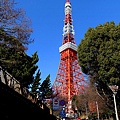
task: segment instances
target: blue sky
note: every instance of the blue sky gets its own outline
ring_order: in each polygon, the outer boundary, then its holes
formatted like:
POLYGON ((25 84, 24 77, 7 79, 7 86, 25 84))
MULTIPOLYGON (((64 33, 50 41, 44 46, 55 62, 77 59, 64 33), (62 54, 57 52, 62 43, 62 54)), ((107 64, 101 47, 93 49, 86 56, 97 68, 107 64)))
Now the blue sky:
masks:
MULTIPOLYGON (((64 16, 65 18, 64 11, 64 7, 66 0, 20 0, 16 0, 14 1, 18 2, 17 6, 18 8, 22 8, 26 11, 26 16, 30 18, 32 22, 32 26, 33 32, 31 35, 31 38, 34 39, 34 43, 30 44, 28 48, 27 54, 31 56, 34 52, 38 51, 39 62, 37 63, 41 72, 41 77, 43 81, 46 78, 48 74, 50 74, 51 84, 53 84, 54 80, 55 80, 59 65, 60 59, 59 47, 62 45, 62 32, 64 24, 64 16)), ((85 34, 89 27, 95 27, 106 22, 114 21, 117 25, 120 21, 120 0, 70 0, 72 7, 72 14, 73 24, 75 32, 75 40, 77 45, 79 45, 82 38, 83 39, 84 38, 84 34, 85 34)))

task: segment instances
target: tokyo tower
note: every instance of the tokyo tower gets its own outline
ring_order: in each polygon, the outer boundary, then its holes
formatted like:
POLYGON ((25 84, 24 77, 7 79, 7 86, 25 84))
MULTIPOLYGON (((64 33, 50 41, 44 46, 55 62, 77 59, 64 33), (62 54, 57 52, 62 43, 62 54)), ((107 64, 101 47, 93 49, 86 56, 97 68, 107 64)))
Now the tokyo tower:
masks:
POLYGON ((74 31, 72 23, 72 10, 70 0, 66 0, 65 7, 65 17, 63 31, 63 40, 62 45, 63 46, 59 47, 59 51, 61 56, 60 57, 60 63, 58 69, 57 75, 52 87, 53 87, 53 92, 57 94, 59 97, 67 99, 68 105, 68 114, 72 109, 72 97, 75 95, 77 95, 84 92, 86 81, 85 83, 84 77, 82 73, 81 69, 78 63, 77 50, 77 46, 74 39, 74 31))

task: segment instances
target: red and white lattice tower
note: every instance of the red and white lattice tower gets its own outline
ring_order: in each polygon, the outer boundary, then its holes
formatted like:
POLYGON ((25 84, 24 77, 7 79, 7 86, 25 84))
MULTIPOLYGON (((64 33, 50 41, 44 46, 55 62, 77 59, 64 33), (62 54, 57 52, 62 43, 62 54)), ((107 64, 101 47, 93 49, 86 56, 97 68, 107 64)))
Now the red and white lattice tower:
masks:
POLYGON ((53 89, 54 93, 55 93, 59 96, 67 99, 68 105, 68 114, 71 111, 72 107, 72 97, 81 93, 84 91, 84 87, 86 83, 84 79, 84 77, 81 71, 81 69, 78 63, 77 50, 77 46, 74 39, 74 31, 72 23, 72 11, 71 4, 69 0, 66 0, 65 7, 65 17, 63 31, 63 40, 62 45, 59 49, 60 55, 60 64, 59 66, 57 75, 55 80, 53 84, 53 89))

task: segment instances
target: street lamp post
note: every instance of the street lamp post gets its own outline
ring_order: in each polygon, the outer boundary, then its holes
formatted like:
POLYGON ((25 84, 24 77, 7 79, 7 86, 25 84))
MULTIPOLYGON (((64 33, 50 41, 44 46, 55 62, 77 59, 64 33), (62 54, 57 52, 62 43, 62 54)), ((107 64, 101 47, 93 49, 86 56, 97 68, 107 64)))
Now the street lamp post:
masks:
POLYGON ((119 120, 117 111, 116 100, 115 95, 116 95, 118 90, 118 86, 114 85, 113 86, 109 86, 113 93, 114 103, 115 108, 116 120, 119 120))

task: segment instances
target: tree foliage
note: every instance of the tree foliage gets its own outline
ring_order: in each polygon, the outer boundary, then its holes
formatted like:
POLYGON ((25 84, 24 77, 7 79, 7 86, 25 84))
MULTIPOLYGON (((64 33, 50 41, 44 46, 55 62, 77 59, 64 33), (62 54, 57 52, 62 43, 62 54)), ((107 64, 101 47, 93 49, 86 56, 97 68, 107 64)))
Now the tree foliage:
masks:
POLYGON ((40 90, 41 80, 40 75, 41 77, 41 73, 40 70, 38 70, 35 77, 33 82, 31 86, 31 92, 35 94, 36 96, 38 92, 39 95, 40 90))
POLYGON ((89 28, 85 35, 83 40, 81 40, 81 42, 78 47, 78 54, 79 64, 81 65, 83 73, 89 74, 96 77, 95 78, 98 82, 98 80, 102 80, 104 83, 109 85, 112 84, 120 85, 120 75, 119 77, 120 71, 120 24, 116 25, 115 24, 114 22, 108 22, 102 25, 101 24, 99 25, 95 28, 89 28))
POLYGON ((27 51, 27 45, 34 41, 30 38, 31 32, 32 34, 32 29, 30 28, 31 22, 29 18, 27 18, 23 9, 20 9, 15 7, 16 3, 15 4, 14 0, 1 0, 0 3, 0 65, 3 67, 18 80, 19 80, 22 86, 27 87, 33 82, 34 78, 34 76, 33 76, 38 67, 36 64, 38 61, 38 56, 36 51, 32 56, 32 57, 27 55, 25 52, 26 49, 27 51))
POLYGON ((52 91, 50 77, 50 73, 42 83, 40 89, 41 95, 40 95, 42 100, 46 98, 51 96, 52 95, 52 91))
POLYGON ((38 69, 38 65, 36 65, 39 59, 38 58, 37 52, 35 52, 32 56, 28 56, 25 52, 16 52, 12 49, 8 49, 8 55, 5 51, 6 54, 3 53, 3 51, 0 55, 3 56, 4 54, 4 58, 8 61, 11 61, 11 62, 5 63, 7 62, 3 60, 1 63, 2 67, 3 67, 13 76, 20 82, 23 87, 29 87, 29 85, 33 82, 34 78, 34 75, 37 69, 38 69), (12 60, 13 60, 13 62, 11 65, 12 60))
POLYGON ((23 52, 23 48, 24 48, 22 44, 18 41, 19 40, 15 38, 15 37, 8 34, 3 30, 5 29, 0 29, 0 49, 1 47, 0 52, 0 61, 1 65, 4 61, 4 64, 6 61, 6 64, 11 63, 11 64, 15 62, 15 58, 13 58, 11 57, 13 53, 14 54, 18 52, 23 52), (12 58, 11 60, 9 59, 12 58))
MULTIPOLYGON (((101 24, 94 28, 89 28, 87 32, 85 33, 84 40, 83 38, 78 46, 78 61, 81 67, 83 72, 88 75, 89 75, 90 81, 91 83, 96 84, 98 91, 102 97, 106 100, 106 104, 111 107, 110 103, 111 100, 113 103, 114 104, 113 100, 112 95, 113 94, 109 87, 109 85, 118 85, 120 89, 120 24, 116 25, 113 21, 111 22, 107 22, 102 25, 103 24, 101 24)), ((117 101, 120 99, 120 93, 119 90, 116 96, 117 101)), ((120 104, 117 102, 118 107, 120 104)))

